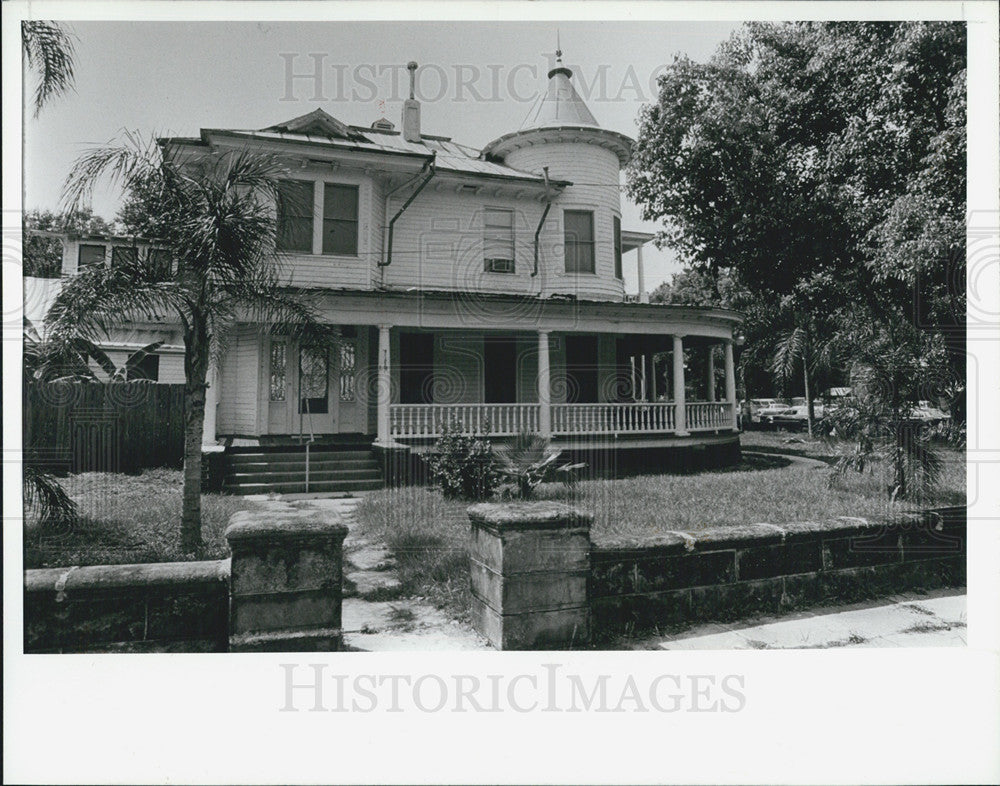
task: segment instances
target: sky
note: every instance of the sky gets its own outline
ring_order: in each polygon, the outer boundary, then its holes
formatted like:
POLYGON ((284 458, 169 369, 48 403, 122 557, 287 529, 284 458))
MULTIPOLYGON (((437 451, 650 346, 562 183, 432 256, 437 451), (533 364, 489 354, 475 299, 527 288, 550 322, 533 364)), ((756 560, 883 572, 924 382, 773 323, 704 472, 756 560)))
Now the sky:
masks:
MULTIPOLYGON (((601 126, 635 137, 640 106, 655 99, 655 75, 678 54, 705 61, 738 25, 734 23, 649 22, 636 23, 330 22, 69 22, 76 39, 76 91, 52 101, 37 119, 25 112, 24 208, 57 209, 63 184, 74 159, 88 148, 108 142, 127 130, 148 134, 194 136, 203 128, 262 128, 321 107, 344 122, 366 126, 383 115, 398 125, 407 86, 406 61, 419 62, 418 98, 422 101, 422 130, 479 148, 498 136, 517 129, 545 84, 558 38, 576 86, 601 126)), ((648 246, 644 253, 647 289, 651 290, 680 268, 670 252, 648 246)), ((623 196, 623 229, 656 231, 657 225, 641 221, 639 208, 623 196)), ((99 189, 92 203, 96 213, 111 220, 117 210, 119 195, 99 189)), ((626 289, 636 291, 634 253, 626 257, 626 289)))

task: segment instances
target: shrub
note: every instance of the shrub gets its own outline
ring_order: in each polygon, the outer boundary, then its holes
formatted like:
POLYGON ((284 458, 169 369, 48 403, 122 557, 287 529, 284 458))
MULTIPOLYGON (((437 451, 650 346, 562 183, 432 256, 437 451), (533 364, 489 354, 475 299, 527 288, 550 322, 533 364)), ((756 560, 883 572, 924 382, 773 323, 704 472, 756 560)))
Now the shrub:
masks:
POLYGON ((444 497, 450 499, 486 500, 492 496, 500 480, 492 447, 488 437, 488 430, 481 434, 466 434, 458 422, 446 424, 442 435, 436 443, 427 461, 432 482, 440 487, 444 497))

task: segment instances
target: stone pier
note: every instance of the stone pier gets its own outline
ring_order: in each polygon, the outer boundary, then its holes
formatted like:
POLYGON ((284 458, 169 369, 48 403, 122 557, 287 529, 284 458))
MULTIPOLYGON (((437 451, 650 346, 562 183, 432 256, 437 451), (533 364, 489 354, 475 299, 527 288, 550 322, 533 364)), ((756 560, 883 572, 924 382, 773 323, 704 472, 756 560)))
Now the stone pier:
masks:
POLYGON ((494 647, 501 650, 563 648, 586 643, 590 636, 587 588, 590 569, 589 562, 591 516, 561 503, 539 502, 535 503, 482 503, 467 509, 471 524, 470 562, 473 625, 494 647))
POLYGON ((225 534, 232 552, 230 591, 230 651, 336 651, 342 648, 342 549, 347 527, 326 517, 298 512, 244 512, 234 514, 225 534))

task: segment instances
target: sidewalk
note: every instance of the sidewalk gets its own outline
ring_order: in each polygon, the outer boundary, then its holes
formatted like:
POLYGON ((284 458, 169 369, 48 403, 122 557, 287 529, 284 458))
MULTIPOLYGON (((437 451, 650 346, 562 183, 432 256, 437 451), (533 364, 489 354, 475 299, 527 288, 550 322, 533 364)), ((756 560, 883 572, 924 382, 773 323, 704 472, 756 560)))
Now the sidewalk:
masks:
POLYGON ((766 617, 737 623, 701 625, 679 634, 644 640, 637 648, 677 650, 843 648, 864 647, 937 647, 966 645, 966 596, 964 590, 939 590, 924 594, 906 593, 886 600, 846 606, 825 607, 779 617, 766 617))

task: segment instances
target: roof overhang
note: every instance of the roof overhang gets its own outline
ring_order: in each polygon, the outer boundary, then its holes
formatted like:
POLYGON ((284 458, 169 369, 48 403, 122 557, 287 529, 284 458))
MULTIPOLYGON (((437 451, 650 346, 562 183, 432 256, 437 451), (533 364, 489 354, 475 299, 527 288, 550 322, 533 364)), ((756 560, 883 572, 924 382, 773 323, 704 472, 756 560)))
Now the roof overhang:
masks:
MULTIPOLYGON (((263 137, 255 133, 223 129, 202 129, 200 138, 163 138, 160 143, 205 148, 215 148, 240 141, 253 143, 260 148, 278 155, 288 155, 290 150, 295 150, 294 155, 307 161, 336 163, 346 166, 411 173, 417 172, 434 156, 434 151, 422 153, 408 151, 374 150, 357 146, 346 140, 321 139, 311 140, 263 137)), ((439 156, 435 167, 439 175, 457 179, 490 182, 499 185, 505 183, 522 187, 546 188, 546 178, 528 172, 502 175, 449 168, 439 156)), ((550 178, 547 185, 559 189, 572 185, 571 181, 550 178)))
POLYGON ((580 142, 596 145, 610 150, 616 154, 623 168, 631 158, 634 142, 631 138, 621 133, 593 126, 572 124, 561 124, 521 130, 504 135, 486 145, 481 154, 503 158, 514 150, 534 145, 567 142, 580 142))
POLYGON ((656 236, 654 233, 649 233, 632 230, 621 230, 622 251, 626 252, 634 250, 654 240, 656 236))

